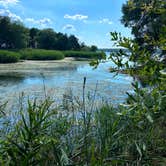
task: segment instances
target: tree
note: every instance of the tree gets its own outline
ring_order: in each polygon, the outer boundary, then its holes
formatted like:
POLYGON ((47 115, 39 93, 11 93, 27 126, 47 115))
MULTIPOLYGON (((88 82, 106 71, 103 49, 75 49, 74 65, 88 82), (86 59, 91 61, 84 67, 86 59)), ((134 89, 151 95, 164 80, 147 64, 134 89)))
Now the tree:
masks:
POLYGON ((29 36, 29 30, 23 26, 20 22, 15 22, 11 24, 11 27, 9 35, 11 36, 9 36, 11 44, 11 48, 18 49, 26 48, 28 46, 29 36))
POLYGON ((65 34, 59 32, 58 34, 57 32, 57 39, 55 48, 58 50, 69 50, 69 47, 68 42, 69 44, 68 36, 65 34))
POLYGON ((57 38, 56 37, 56 31, 55 33, 53 29, 43 29, 45 30, 41 30, 39 33, 37 41, 38 41, 39 48, 46 49, 54 49, 57 38))
POLYGON ((10 21, 9 17, 4 17, 0 16, 0 47, 7 47, 8 49, 9 45, 9 38, 8 34, 9 34, 10 21))
POLYGON ((39 29, 35 28, 31 28, 29 31, 30 40, 29 43, 29 47, 33 48, 37 48, 37 38, 40 31, 39 29))
POLYGON ((80 45, 77 38, 73 35, 70 35, 68 39, 68 45, 69 49, 74 50, 80 50, 80 45))
POLYGON ((122 22, 125 26, 131 28, 133 34, 135 38, 135 41, 142 47, 140 48, 145 48, 152 52, 152 53, 156 51, 156 49, 161 49, 162 51, 162 56, 165 54, 166 46, 166 1, 160 0, 128 0, 126 4, 123 5, 122 10, 123 13, 122 22))
POLYGON ((29 35, 28 37, 28 29, 24 27, 22 23, 17 21, 10 21, 12 20, 8 17, 0 17, 0 47, 7 48, 7 49, 9 48, 18 49, 27 47, 29 35))
POLYGON ((90 49, 90 51, 96 52, 98 48, 96 47, 98 46, 92 45, 90 49))

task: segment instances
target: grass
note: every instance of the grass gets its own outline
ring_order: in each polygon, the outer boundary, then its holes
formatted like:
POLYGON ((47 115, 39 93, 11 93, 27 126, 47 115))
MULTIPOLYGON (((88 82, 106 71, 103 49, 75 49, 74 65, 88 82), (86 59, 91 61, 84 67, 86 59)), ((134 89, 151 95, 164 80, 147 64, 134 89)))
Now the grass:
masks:
POLYGON ((81 58, 96 59, 100 59, 104 58, 105 54, 104 52, 96 52, 82 51, 65 51, 63 52, 65 57, 70 57, 81 58))
POLYGON ((160 92, 155 90, 147 91, 139 88, 138 84, 134 84, 135 95, 129 95, 128 104, 127 106, 119 106, 115 108, 113 106, 106 104, 100 105, 100 107, 95 107, 95 91, 94 95, 86 97, 85 90, 86 79, 85 77, 83 87, 83 96, 76 97, 71 93, 65 95, 62 104, 58 107, 54 107, 54 102, 47 98, 43 101, 28 101, 27 106, 21 107, 19 115, 20 118, 16 117, 15 123, 5 123, 1 120, 6 118, 4 106, 0 106, 0 124, 6 132, 0 129, 0 165, 50 165, 90 165, 94 166, 125 165, 147 165, 151 166, 160 165, 165 165, 166 161, 165 135, 166 99, 164 92, 160 92))
POLYGON ((62 52, 58 51, 51 50, 35 49, 22 49, 24 50, 20 50, 21 58, 21 59, 30 60, 60 60, 64 58, 64 56, 62 52))
POLYGON ((105 57, 105 53, 103 52, 96 52, 78 51, 59 51, 53 50, 35 49, 23 49, 21 50, 0 50, 0 63, 11 63, 18 62, 20 59, 25 60, 60 60, 65 58, 66 57, 73 57, 77 59, 77 60, 88 59, 101 59, 105 57))
POLYGON ((15 52, 3 50, 0 50, 0 63, 14 63, 19 61, 20 55, 20 54, 15 52))

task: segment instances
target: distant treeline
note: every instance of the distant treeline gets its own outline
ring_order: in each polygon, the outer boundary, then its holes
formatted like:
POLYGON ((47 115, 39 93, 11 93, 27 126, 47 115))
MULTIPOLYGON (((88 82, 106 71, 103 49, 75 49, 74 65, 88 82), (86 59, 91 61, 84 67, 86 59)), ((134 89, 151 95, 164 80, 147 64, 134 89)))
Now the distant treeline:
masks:
POLYGON ((12 20, 8 17, 4 16, 0 16, 0 49, 17 49, 30 48, 34 48, 52 50, 72 50, 81 51, 79 50, 86 51, 96 51, 97 47, 93 45, 94 46, 87 46, 83 43, 79 42, 78 38, 73 35, 68 36, 67 34, 64 34, 60 32, 56 32, 52 29, 50 28, 41 30, 36 28, 30 28, 30 29, 24 26, 21 22, 12 20))

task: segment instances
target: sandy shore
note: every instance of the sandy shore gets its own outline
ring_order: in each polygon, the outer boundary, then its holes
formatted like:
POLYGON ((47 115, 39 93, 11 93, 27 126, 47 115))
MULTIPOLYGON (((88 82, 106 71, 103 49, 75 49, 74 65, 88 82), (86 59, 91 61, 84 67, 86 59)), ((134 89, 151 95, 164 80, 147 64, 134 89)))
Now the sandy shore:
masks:
POLYGON ((84 64, 88 64, 90 62, 86 61, 79 61, 74 58, 66 58, 62 60, 40 61, 35 61, 29 60, 21 61, 17 63, 5 64, 0 64, 0 76, 23 76, 29 74, 39 74, 48 72, 60 70, 72 70, 76 69, 78 65, 84 64))

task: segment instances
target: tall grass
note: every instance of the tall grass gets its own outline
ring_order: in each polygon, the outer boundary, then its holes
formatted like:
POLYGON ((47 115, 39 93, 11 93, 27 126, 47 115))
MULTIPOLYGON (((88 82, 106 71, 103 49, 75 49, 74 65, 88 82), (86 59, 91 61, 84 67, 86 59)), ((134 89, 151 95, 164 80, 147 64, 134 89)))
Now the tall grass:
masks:
POLYGON ((35 49, 24 49, 20 50, 14 50, 8 51, 4 50, 0 50, 0 63, 12 63, 17 62, 21 59, 26 60, 60 60, 65 58, 66 57, 73 57, 77 59, 85 58, 86 59, 101 59, 105 57, 105 53, 101 52, 97 52, 79 51, 59 51, 53 50, 35 49))
POLYGON ((103 58, 104 60, 105 54, 104 52, 97 52, 83 51, 65 51, 63 52, 65 57, 69 57, 82 58, 97 59, 102 59, 103 58))
MULTIPOLYGON (((20 110, 20 117, 16 124, 9 126, 10 130, 2 124, 8 132, 1 133, 0 140, 0 164, 4 165, 81 165, 103 166, 116 165, 150 165, 165 165, 166 161, 165 135, 166 99, 164 92, 144 90, 140 89, 137 84, 133 84, 135 91, 135 95, 129 95, 128 105, 120 105, 116 108, 108 104, 103 104, 98 107, 95 98, 95 92, 91 96, 86 94, 86 78, 84 78, 83 90, 83 95, 79 97, 74 96, 71 91, 64 95, 62 103, 59 107, 55 107, 54 102, 47 98, 43 102, 35 100, 34 102, 28 101, 27 107, 20 110)), ((4 115, 4 106, 0 108, 1 112, 0 117, 2 120, 4 115)))
POLYGON ((19 53, 13 52, 12 51, 0 50, 0 63, 13 63, 18 62, 20 56, 19 53))
POLYGON ((20 50, 21 58, 21 59, 32 60, 59 60, 64 58, 64 56, 62 52, 60 51, 49 50, 37 49, 22 49, 24 50, 20 50))

